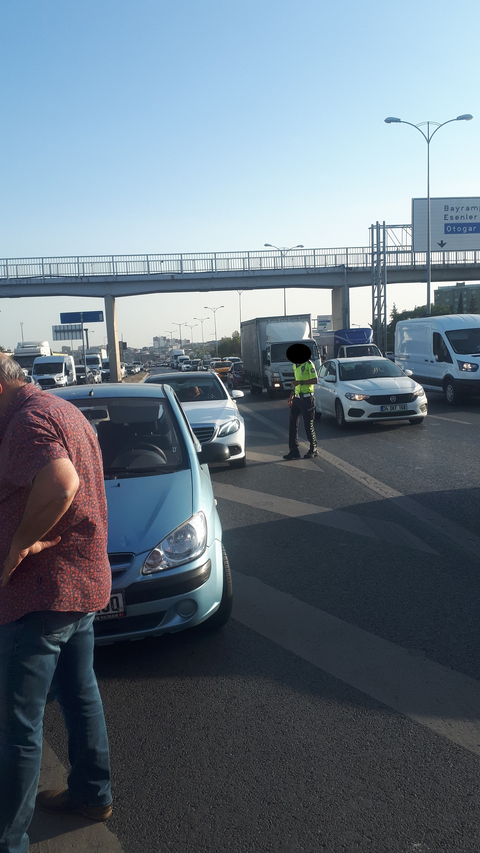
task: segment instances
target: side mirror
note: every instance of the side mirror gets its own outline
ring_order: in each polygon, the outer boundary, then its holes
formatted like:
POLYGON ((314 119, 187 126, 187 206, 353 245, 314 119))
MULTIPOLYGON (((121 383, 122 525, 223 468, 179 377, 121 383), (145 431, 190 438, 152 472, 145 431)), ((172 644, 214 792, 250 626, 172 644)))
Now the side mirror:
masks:
POLYGON ((332 375, 327 375, 323 378, 325 382, 334 383, 336 380, 334 376, 332 375))
POLYGON ((404 373, 407 377, 411 377, 413 375, 413 371, 405 368, 404 373))
POLYGON ((230 456, 230 452, 227 446, 219 443, 208 443, 203 445, 201 451, 197 453, 199 464, 208 464, 226 462, 230 456))
POLYGON ((232 390, 230 394, 230 395, 232 399, 236 399, 243 398, 244 396, 244 392, 240 390, 232 390))

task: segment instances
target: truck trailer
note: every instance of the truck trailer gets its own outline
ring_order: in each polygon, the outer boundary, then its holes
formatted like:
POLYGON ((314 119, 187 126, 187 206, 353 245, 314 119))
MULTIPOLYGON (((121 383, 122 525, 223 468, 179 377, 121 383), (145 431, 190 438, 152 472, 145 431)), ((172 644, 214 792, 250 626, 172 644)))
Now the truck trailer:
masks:
POLYGON ((252 394, 261 394, 265 387, 269 396, 273 398, 282 392, 290 392, 293 387, 292 382, 294 377, 292 364, 286 356, 286 351, 291 344, 302 343, 310 347, 311 357, 318 371, 320 367, 317 346, 311 335, 311 314, 257 318, 241 323, 241 342, 242 358, 245 374, 245 379, 248 383, 252 394))

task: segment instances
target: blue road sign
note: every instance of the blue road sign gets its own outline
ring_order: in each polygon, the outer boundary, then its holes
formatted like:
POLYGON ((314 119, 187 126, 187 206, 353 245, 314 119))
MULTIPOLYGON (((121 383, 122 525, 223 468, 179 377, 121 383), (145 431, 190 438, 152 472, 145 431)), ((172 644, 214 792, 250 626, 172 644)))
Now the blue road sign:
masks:
POLYGON ((104 315, 102 311, 86 311, 84 312, 78 312, 60 313, 60 322, 64 324, 89 323, 104 322, 104 315))

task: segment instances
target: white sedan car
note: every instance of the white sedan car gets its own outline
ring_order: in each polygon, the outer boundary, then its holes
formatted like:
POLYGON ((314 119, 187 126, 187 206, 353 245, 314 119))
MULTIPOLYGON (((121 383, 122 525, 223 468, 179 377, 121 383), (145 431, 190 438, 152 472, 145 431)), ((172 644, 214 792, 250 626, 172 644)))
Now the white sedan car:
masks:
POLYGON ((245 396, 242 391, 234 390, 229 394, 220 378, 213 372, 190 373, 174 372, 166 374, 151 374, 144 380, 146 384, 169 384, 175 391, 193 431, 202 445, 211 442, 227 446, 230 452, 229 465, 233 468, 244 468, 246 463, 244 418, 240 415, 235 399, 245 396))
POLYGON ((379 357, 364 358, 354 359, 333 359, 325 362, 319 371, 318 382, 314 389, 316 416, 331 415, 335 417, 338 427, 343 428, 350 422, 376 422, 394 420, 408 420, 410 424, 421 424, 426 416, 428 406, 424 388, 387 358, 379 357))

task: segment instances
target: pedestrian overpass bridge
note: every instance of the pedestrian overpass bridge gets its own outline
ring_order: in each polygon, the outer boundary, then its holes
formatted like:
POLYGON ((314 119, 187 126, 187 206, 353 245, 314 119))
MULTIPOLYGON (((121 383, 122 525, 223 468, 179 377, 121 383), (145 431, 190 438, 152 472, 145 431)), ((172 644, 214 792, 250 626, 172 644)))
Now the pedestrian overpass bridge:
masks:
MULTIPOLYGON (((55 296, 87 296, 104 298, 105 304, 110 360, 116 368, 119 361, 115 303, 117 297, 158 293, 169 293, 296 288, 328 289, 332 290, 332 313, 335 327, 349 326, 349 288, 368 286, 372 287, 372 310, 374 330, 386 327, 386 284, 426 282, 426 253, 413 253, 411 242, 411 226, 382 226, 378 223, 371 227, 371 243, 369 247, 323 249, 305 248, 203 253, 144 254, 0 259, 0 298, 55 296)), ((480 251, 431 251, 431 281, 480 280, 480 251)))

